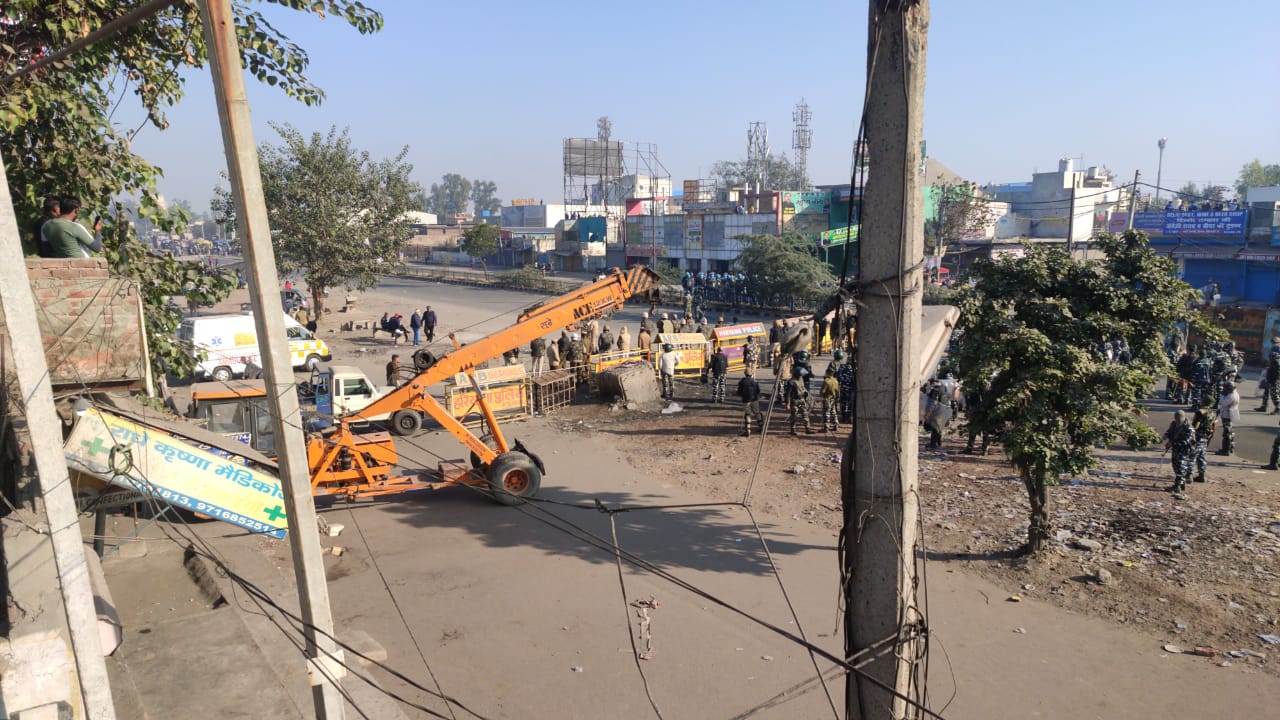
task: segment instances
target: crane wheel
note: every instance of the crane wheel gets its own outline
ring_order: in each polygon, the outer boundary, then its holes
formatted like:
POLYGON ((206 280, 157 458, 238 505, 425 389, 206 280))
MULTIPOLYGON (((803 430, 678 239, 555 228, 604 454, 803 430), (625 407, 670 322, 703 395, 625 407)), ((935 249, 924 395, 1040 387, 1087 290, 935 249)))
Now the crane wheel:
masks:
POLYGON ((393 414, 391 427, 394 433, 401 436, 405 436, 410 435, 416 432, 421 428, 422 420, 421 416, 416 411, 408 409, 403 409, 393 414))
POLYGON ((488 484, 495 500, 504 505, 513 506, 522 503, 524 499, 534 497, 540 489, 541 472, 531 458, 521 452, 508 452, 496 457, 487 470, 488 484))

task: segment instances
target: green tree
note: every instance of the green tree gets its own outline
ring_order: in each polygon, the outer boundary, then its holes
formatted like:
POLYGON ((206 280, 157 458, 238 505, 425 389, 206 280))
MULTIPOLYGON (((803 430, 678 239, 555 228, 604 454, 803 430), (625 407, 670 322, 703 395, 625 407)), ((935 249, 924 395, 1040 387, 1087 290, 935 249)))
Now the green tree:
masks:
POLYGON ((500 231, 497 225, 481 223, 468 228, 463 234, 460 244, 460 249, 467 254, 480 260, 483 271, 487 277, 487 257, 498 251, 500 231))
POLYGON ((940 260, 944 257, 949 244, 964 239, 980 235, 990 226, 995 215, 988 198, 982 195, 974 184, 966 182, 959 184, 944 184, 939 189, 939 205, 936 217, 925 222, 924 229, 925 250, 927 254, 935 256, 940 260))
POLYGON ((1139 400, 1169 365, 1160 345, 1166 330, 1179 320, 1200 324, 1200 316, 1189 309, 1198 293, 1178 278, 1174 262, 1153 252, 1142 232, 1130 231, 1121 236, 1101 235, 1094 239, 1105 259, 1088 261, 1075 260, 1064 247, 1032 247, 1024 258, 1007 257, 977 261, 972 270, 976 284, 959 293, 960 318, 952 354, 966 387, 982 389, 981 399, 970 408, 971 429, 999 435, 1005 453, 1019 473, 1031 501, 1027 551, 1038 552, 1052 533, 1048 489, 1064 475, 1080 474, 1096 464, 1094 450, 1120 440, 1139 448, 1159 438, 1145 422, 1139 400), (1118 338, 1128 341, 1133 359, 1130 364, 1109 364, 1101 352, 1102 343, 1118 338))
MULTIPOLYGON (((196 4, 184 1, 72 55, 65 61, 0 86, 0 149, 20 227, 31 227, 40 216, 42 198, 47 195, 79 195, 87 208, 103 214, 105 252, 113 272, 138 279, 143 299, 153 368, 184 374, 193 366, 191 350, 171 342, 181 318, 169 305, 169 294, 192 288, 187 298, 206 302, 230 287, 227 273, 211 279, 198 265, 154 257, 147 245, 140 243, 131 219, 164 231, 180 231, 184 217, 160 208, 156 186, 162 170, 131 151, 131 139, 147 125, 163 131, 168 124, 163 110, 182 99, 185 71, 204 67, 207 57, 196 4), (141 109, 145 119, 137 128, 123 129, 112 118, 127 97, 141 109), (205 283, 192 283, 192 277, 205 277, 205 283)), ((83 0, 53 3, 42 0, 11 0, 5 4, 0 30, 0 74, 11 73, 87 35, 128 11, 118 0, 83 0)), ((256 78, 311 106, 320 103, 324 93, 304 76, 308 55, 247 4, 236 4, 236 29, 242 49, 242 63, 256 78)), ((322 17, 336 15, 362 33, 374 33, 382 27, 382 16, 353 0, 269 0, 275 4, 322 17)))
POLYGON ((818 298, 830 295, 836 283, 826 264, 816 256, 814 242, 795 233, 785 233, 781 236, 765 235, 750 235, 739 238, 746 244, 737 261, 737 268, 746 275, 749 291, 762 298, 790 298, 803 305, 815 302, 818 298))
POLYGON ((1242 202, 1246 199, 1247 189, 1251 187, 1263 187, 1280 185, 1280 164, 1263 165, 1257 158, 1242 167, 1235 185, 1237 196, 1242 202))
POLYGON ((495 182, 482 180, 473 180, 470 197, 477 217, 481 217, 485 211, 489 211, 491 218, 500 214, 502 205, 501 199, 497 195, 497 186, 495 182))
POLYGON ((327 134, 316 132, 307 137, 291 125, 271 124, 282 140, 281 145, 260 144, 259 152, 264 194, 277 257, 282 272, 301 272, 311 292, 317 321, 323 312, 325 291, 342 286, 363 289, 377 285, 379 275, 399 263, 399 253, 412 235, 405 213, 412 208, 412 195, 420 187, 408 178, 413 166, 403 161, 409 151, 407 145, 393 158, 378 160, 352 146, 348 131, 332 127, 327 134))
POLYGON ((1182 186, 1176 193, 1176 197, 1187 202, 1198 202, 1201 198, 1201 190, 1195 182, 1189 181, 1182 186))
POLYGON ((427 201, 427 212, 438 214, 440 222, 445 222, 447 218, 457 214, 466 213, 472 193, 472 181, 454 172, 443 175, 441 183, 432 183, 427 201))
MULTIPOLYGON (((796 166, 784 155, 769 155, 766 161, 766 174, 765 181, 766 189, 777 190, 798 190, 807 189, 807 182, 796 166)), ((724 188, 743 187, 756 184, 757 179, 748 161, 719 161, 713 164, 710 175, 724 188)))

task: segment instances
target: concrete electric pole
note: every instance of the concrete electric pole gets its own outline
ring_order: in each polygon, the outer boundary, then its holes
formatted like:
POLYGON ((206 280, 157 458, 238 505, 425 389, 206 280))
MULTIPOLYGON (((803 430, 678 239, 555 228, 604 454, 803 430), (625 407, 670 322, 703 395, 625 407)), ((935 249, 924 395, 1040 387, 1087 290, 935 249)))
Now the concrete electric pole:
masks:
POLYGON ((25 412, 48 530, 85 714, 87 720, 115 720, 114 707, 106 668, 76 506, 63 449, 62 423, 55 410, 50 379, 29 278, 23 258, 19 230, 4 169, 0 164, 0 313, 4 318, 12 349, 12 365, 17 375, 17 409, 25 412))
POLYGON ((279 452, 278 464, 287 517, 288 534, 306 640, 307 667, 317 719, 342 720, 345 710, 339 679, 345 674, 341 652, 333 639, 333 625, 315 515, 305 443, 285 328, 283 311, 256 146, 253 135, 235 27, 235 20, 230 0, 199 0, 227 162, 238 227, 246 255, 250 295, 255 314, 255 326, 261 347, 273 428, 279 452))
POLYGON ((846 523, 843 534, 846 659, 863 664, 864 675, 846 675, 846 717, 857 720, 903 718, 912 714, 905 698, 921 701, 924 689, 917 662, 922 641, 916 596, 917 484, 921 304, 923 289, 923 237, 920 178, 924 107, 923 100, 929 7, 927 0, 871 0, 869 9, 868 104, 865 113, 866 141, 877 162, 865 189, 859 250, 859 294, 862 303, 857 315, 858 354, 854 428, 841 470, 846 523))

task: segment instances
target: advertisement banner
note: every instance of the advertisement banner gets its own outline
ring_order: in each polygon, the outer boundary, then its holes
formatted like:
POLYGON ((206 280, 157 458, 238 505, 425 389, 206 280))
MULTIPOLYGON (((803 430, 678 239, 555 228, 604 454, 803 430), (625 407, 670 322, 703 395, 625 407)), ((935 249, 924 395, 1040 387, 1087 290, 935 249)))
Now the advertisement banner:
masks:
POLYGON ((787 191, 782 193, 782 211, 784 215, 789 214, 801 215, 808 214, 819 214, 826 213, 829 209, 829 193, 825 191, 787 191))
POLYGON ((828 246, 844 244, 851 239, 856 240, 859 238, 860 226, 847 226, 830 230, 820 233, 819 237, 822 242, 828 246))
POLYGON ((1228 211, 1164 212, 1164 234, 1182 236, 1236 236, 1243 237, 1246 233, 1248 211, 1244 210, 1228 211))
POLYGON ((76 424, 64 447, 64 454, 69 467, 125 489, 142 492, 168 503, 248 529, 278 538, 284 537, 287 523, 281 487, 277 477, 192 445, 178 437, 139 425, 92 407, 76 424))
POLYGON ((673 344, 673 351, 677 356, 676 375, 701 374, 702 370, 706 364, 709 343, 704 336, 698 333, 679 333, 665 334, 659 333, 654 343, 657 349, 652 353, 655 373, 658 369, 658 360, 661 354, 661 346, 666 343, 673 344))
MULTIPOLYGON (((527 413, 529 405, 527 388, 524 382, 501 385, 484 388, 484 399, 490 410, 496 415, 510 416, 527 413)), ((472 415, 479 417, 483 414, 477 401, 475 392, 469 386, 453 388, 447 392, 446 407, 452 416, 459 419, 472 415)))
MULTIPOLYGON (((488 368, 475 370, 476 381, 482 386, 492 384, 518 381, 522 381, 527 374, 524 365, 505 365, 494 368, 488 368)), ((454 384, 460 386, 470 387, 470 382, 465 371, 454 374, 453 380, 454 384)))
MULTIPOLYGON (((1248 211, 1244 210, 1229 211, 1173 211, 1139 212, 1134 215, 1133 229, 1145 232, 1149 235, 1164 237, 1192 236, 1203 237, 1245 237, 1247 230, 1248 211)), ((1128 212, 1112 213, 1108 227, 1112 233, 1121 233, 1127 228, 1128 212)))

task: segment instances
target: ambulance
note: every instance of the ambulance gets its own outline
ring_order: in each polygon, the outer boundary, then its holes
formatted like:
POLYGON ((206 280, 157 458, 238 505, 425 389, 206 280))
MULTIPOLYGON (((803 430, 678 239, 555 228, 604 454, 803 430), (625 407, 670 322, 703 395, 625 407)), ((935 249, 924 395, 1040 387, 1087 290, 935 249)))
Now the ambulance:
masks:
MULTIPOLYGON (((262 362, 252 313, 232 315, 218 315, 191 317, 183 320, 177 334, 179 339, 191 343, 197 359, 196 373, 198 377, 224 381, 243 376, 249 362, 261 368, 262 362)), ((332 359, 332 353, 324 341, 318 338, 291 317, 283 315, 293 367, 298 370, 315 370, 323 363, 332 359)))

